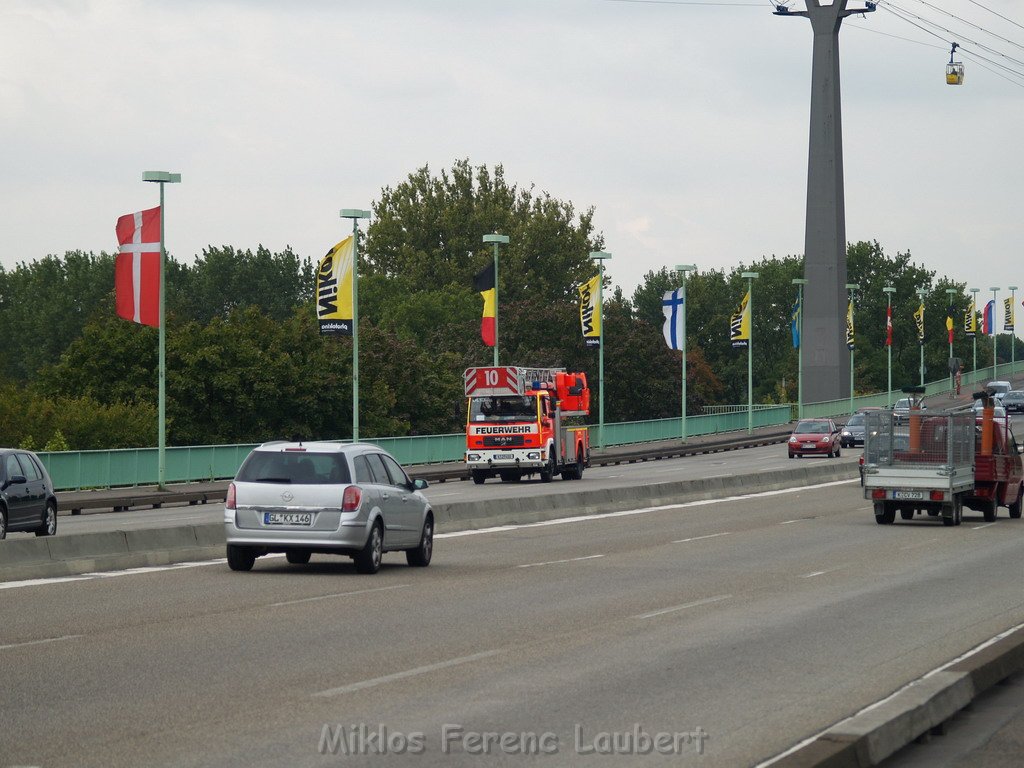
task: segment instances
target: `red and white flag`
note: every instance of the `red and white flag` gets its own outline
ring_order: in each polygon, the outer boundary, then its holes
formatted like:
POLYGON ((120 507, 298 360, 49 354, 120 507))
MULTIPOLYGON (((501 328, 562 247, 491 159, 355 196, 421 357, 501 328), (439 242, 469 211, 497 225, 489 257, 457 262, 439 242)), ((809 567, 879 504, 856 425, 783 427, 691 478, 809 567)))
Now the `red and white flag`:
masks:
POLYGON ((887 311, 886 336, 885 346, 892 346, 892 320, 891 305, 887 307, 887 311))
POLYGON ((138 323, 159 328, 160 254, 160 207, 120 216, 115 227, 120 248, 115 260, 115 278, 116 310, 119 317, 138 323))

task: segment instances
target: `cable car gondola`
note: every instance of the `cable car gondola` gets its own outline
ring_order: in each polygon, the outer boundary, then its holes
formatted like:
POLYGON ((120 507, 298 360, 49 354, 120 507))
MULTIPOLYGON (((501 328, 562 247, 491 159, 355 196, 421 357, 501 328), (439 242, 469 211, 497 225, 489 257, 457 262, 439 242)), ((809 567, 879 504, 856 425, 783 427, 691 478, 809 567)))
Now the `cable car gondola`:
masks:
POLYGON ((946 83, 949 85, 962 85, 964 77, 964 67, 962 62, 958 61, 954 61, 953 57, 956 49, 960 46, 954 42, 951 49, 950 60, 946 67, 946 83))

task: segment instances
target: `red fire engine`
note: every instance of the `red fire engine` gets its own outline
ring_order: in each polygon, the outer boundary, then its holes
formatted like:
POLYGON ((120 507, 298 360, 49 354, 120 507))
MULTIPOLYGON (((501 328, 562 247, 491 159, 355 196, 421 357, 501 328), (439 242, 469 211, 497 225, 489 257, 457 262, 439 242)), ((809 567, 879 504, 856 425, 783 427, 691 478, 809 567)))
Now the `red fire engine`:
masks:
POLYGON ((469 367, 464 375, 467 404, 467 447, 465 460, 475 483, 482 484, 487 478, 497 476, 507 483, 538 472, 543 482, 550 482, 559 472, 565 480, 580 479, 590 460, 589 432, 586 426, 569 426, 564 422, 568 417, 589 415, 590 393, 585 373, 568 373, 563 369, 512 367, 469 367))

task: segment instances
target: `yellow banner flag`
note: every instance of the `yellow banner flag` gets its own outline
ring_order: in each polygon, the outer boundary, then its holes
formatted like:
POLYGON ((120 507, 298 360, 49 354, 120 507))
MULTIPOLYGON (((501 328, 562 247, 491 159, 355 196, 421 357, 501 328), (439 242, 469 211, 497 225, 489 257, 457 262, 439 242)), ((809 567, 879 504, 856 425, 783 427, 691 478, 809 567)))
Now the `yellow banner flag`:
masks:
POLYGON ((585 347, 599 347, 602 330, 602 308, 599 301, 600 275, 596 275, 591 279, 577 287, 580 295, 579 306, 580 318, 585 347))
POLYGON ((731 317, 730 322, 730 339, 733 347, 748 347, 751 336, 751 324, 749 300, 751 299, 749 290, 744 296, 738 309, 731 317))
POLYGON ((316 278, 317 312, 321 334, 353 335, 353 237, 349 236, 329 250, 319 263, 316 278))

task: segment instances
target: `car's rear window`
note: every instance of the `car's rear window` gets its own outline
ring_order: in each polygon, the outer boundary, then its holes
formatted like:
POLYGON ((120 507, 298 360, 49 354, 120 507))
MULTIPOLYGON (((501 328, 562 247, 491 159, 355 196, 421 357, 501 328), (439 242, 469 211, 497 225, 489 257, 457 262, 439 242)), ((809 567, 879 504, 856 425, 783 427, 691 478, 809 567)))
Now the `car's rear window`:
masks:
POLYGON ((263 451, 252 451, 239 470, 235 480, 243 482, 256 482, 302 484, 347 484, 351 482, 348 467, 343 454, 333 453, 263 451))

